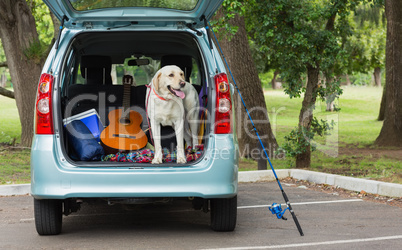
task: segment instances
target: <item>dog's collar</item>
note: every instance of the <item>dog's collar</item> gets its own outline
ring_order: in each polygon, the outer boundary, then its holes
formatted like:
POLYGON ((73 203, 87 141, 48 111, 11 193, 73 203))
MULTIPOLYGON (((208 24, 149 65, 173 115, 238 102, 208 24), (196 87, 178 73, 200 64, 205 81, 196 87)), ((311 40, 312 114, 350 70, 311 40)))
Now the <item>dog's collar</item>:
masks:
POLYGON ((152 88, 151 84, 149 85, 147 85, 147 87, 152 89, 153 92, 156 96, 157 97, 161 100, 165 101, 169 101, 168 100, 162 97, 156 92, 154 88, 152 88))
POLYGON ((154 88, 152 88, 152 89, 154 93, 160 100, 166 101, 168 100, 162 97, 158 94, 156 92, 154 88))

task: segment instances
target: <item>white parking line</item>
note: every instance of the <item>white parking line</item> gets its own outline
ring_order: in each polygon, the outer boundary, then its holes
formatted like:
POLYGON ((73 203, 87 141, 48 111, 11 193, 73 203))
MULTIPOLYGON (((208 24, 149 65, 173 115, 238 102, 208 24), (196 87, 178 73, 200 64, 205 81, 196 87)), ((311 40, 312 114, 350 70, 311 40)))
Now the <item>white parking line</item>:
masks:
POLYGON ((20 223, 30 222, 34 221, 34 218, 30 218, 26 219, 20 219, 20 223))
MULTIPOLYGON (((336 203, 353 202, 355 202, 364 201, 360 199, 349 199, 347 200, 340 200, 322 201, 302 202, 296 203, 291 203, 292 207, 294 205, 302 205, 319 204, 336 203)), ((256 208, 271 207, 271 205, 255 205, 251 206, 239 206, 238 209, 256 208)), ((285 204, 280 204, 283 206, 287 205, 284 203, 285 204)))
MULTIPOLYGON (((389 240, 402 239, 402 235, 396 235, 394 236, 390 236, 371 238, 356 239, 348 240, 327 241, 321 242, 301 243, 297 244, 275 245, 260 246, 248 247, 244 246, 242 247, 220 248, 215 248, 213 249, 226 250, 230 250, 251 249, 269 249, 290 248, 295 248, 306 247, 324 245, 346 244, 347 243, 358 243, 365 242, 380 241, 389 240)), ((210 250, 214 250, 212 249, 207 249, 210 250)))

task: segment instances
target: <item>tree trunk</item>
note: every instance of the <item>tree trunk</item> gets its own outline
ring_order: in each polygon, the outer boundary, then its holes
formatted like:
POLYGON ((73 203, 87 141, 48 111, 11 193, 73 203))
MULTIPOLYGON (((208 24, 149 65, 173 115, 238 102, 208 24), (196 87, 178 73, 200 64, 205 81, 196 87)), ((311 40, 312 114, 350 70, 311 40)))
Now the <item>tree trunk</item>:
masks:
MULTIPOLYGON (((239 27, 237 32, 230 41, 217 32, 218 39, 232 72, 238 86, 259 134, 270 158, 272 158, 278 145, 272 131, 267 112, 263 91, 257 70, 254 64, 248 42, 244 19, 242 16, 237 15, 230 21, 230 25, 239 27)), ((235 101, 233 106, 236 114, 236 132, 239 143, 239 148, 241 157, 250 157, 256 160, 266 156, 259 148, 259 141, 254 131, 249 118, 236 91, 233 96, 235 101)), ((224 14, 222 8, 217 13, 215 18, 222 18, 224 14)))
POLYGON ((379 87, 381 87, 381 69, 380 67, 376 67, 374 70, 373 74, 374 78, 374 86, 379 87))
MULTIPOLYGON (((334 110, 334 106, 335 100, 337 96, 337 95, 336 91, 335 93, 330 93, 325 97, 326 105, 326 111, 331 112, 335 111, 334 110)), ((335 79, 330 77, 325 76, 325 86, 332 85, 335 79)))
MULTIPOLYGON (((319 68, 309 65, 307 69, 307 83, 306 90, 302 104, 302 107, 299 116, 299 123, 298 125, 300 129, 304 129, 306 131, 310 131, 311 123, 313 119, 313 108, 316 101, 316 92, 318 87, 319 75, 319 68)), ((310 144, 304 146, 304 152, 296 156, 296 168, 309 168, 311 161, 311 149, 310 144)), ((306 135, 304 135, 304 139, 310 142, 306 135)), ((299 143, 303 143, 300 140, 299 143)))
POLYGON ((27 58, 26 53, 29 48, 35 43, 39 43, 37 32, 34 19, 27 4, 26 0, 0 0, 0 36, 5 53, 13 84, 16 102, 22 128, 21 139, 22 146, 30 146, 32 141, 33 129, 33 113, 35 102, 35 98, 36 90, 42 66, 42 60, 39 61, 34 58, 27 58))
POLYGON ((275 70, 274 72, 274 76, 272 80, 271 79, 271 84, 273 89, 278 89, 280 88, 280 84, 276 81, 276 79, 279 73, 279 71, 275 70))
POLYGON ((383 88, 383 92, 381 101, 379 114, 378 119, 378 121, 383 121, 385 116, 386 104, 386 83, 383 88))
POLYGON ((346 74, 346 86, 350 86, 351 84, 351 82, 348 74, 346 74))
POLYGON ((7 78, 5 73, 3 70, 3 72, 0 76, 0 87, 5 88, 6 86, 7 78))
POLYGON ((336 97, 336 95, 337 94, 333 93, 327 96, 326 97, 326 111, 331 112, 333 112, 335 108, 334 105, 336 97))
POLYGON ((54 38, 53 39, 57 38, 58 34, 59 36, 60 28, 60 22, 54 14, 50 11, 48 12, 50 12, 50 16, 52 20, 54 31, 54 36, 53 34, 54 38))
POLYGON ((387 30, 386 53, 386 107, 384 120, 382 130, 374 143, 380 146, 387 146, 402 147, 402 69, 402 1, 398 0, 385 0, 385 11, 387 19, 387 30))

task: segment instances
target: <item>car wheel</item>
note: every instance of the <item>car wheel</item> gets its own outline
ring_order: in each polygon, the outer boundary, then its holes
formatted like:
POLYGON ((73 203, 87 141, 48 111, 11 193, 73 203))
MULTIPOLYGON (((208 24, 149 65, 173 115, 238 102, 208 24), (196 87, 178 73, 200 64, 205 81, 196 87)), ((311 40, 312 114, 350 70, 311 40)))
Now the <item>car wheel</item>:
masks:
POLYGON ((34 199, 34 209, 35 223, 36 229, 39 235, 55 235, 60 234, 62 226, 62 200, 54 200, 46 199, 42 200, 34 199))
POLYGON ((215 231, 232 231, 235 229, 237 216, 237 196, 231 198, 210 199, 211 219, 211 228, 215 231))

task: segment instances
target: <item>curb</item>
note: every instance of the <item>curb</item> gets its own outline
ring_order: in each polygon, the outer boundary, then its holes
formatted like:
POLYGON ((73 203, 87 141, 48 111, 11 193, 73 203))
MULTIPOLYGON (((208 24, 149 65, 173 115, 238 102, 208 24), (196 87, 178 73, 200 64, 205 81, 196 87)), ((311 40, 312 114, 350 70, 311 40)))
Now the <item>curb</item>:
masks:
MULTIPOLYGON (((280 169, 275 171, 279 179, 290 177, 301 180, 305 180, 310 182, 314 182, 318 184, 327 184, 333 186, 337 186, 345 189, 359 192, 363 190, 368 193, 376 194, 384 196, 397 197, 402 197, 402 185, 400 184, 389 183, 378 181, 362 179, 318 172, 296 169, 280 169)), ((241 183, 271 181, 275 181, 275 177, 272 170, 260 170, 256 171, 245 171, 239 172, 239 176, 238 180, 241 183)), ((0 196, 26 195, 30 193, 30 184, 18 184, 14 185, 0 185, 0 196)))
MULTIPOLYGON (((368 193, 376 194, 384 196, 397 197, 402 197, 402 185, 400 184, 391 183, 350 177, 311 171, 307 170, 293 169, 281 169, 275 171, 279 179, 287 177, 291 177, 295 179, 304 180, 317 183, 318 184, 326 184, 357 192, 364 191, 368 193)), ((239 172, 239 183, 246 182, 271 181, 275 180, 272 170, 261 170, 257 171, 249 171, 239 172)))
POLYGON ((25 195, 30 193, 31 191, 31 184, 15 184, 13 185, 0 185, 0 196, 8 196, 21 195, 25 195))

